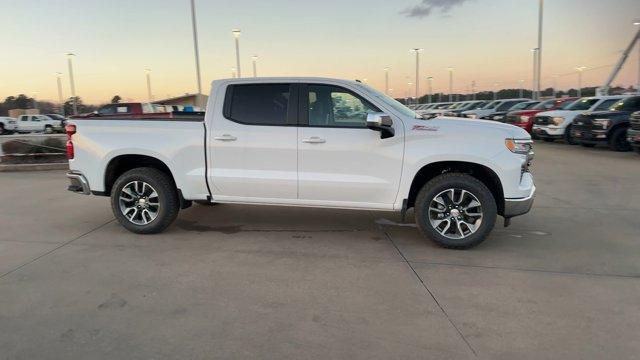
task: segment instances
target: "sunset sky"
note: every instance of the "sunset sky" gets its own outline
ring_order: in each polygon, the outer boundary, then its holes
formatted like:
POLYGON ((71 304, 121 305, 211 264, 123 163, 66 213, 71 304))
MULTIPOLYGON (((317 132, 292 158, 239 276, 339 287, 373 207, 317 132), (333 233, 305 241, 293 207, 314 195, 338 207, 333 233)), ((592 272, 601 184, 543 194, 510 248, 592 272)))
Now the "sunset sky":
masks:
MULTIPOLYGON (((334 0, 312 1, 305 0, 235 1, 197 0, 203 91, 207 93, 210 80, 230 77, 235 58, 232 28, 243 30, 240 40, 243 76, 251 76, 251 54, 259 55, 258 70, 259 76, 322 76, 365 80, 381 90, 384 86, 384 67, 390 67, 391 86, 397 98, 406 95, 408 81, 414 81, 415 57, 408 50, 414 47, 424 48, 421 65, 422 93, 427 93, 426 76, 434 76, 434 91, 448 89, 447 66, 455 67, 454 90, 464 93, 473 79, 479 90, 491 90, 496 82, 502 87, 518 88, 520 78, 530 87, 532 75, 532 57, 530 49, 537 45, 537 0, 334 0), (426 5, 442 3, 449 6, 433 8, 429 15, 426 5)), ((125 99, 145 101, 147 97, 144 68, 152 69, 152 86, 155 99, 195 92, 196 87, 189 0, 0 0, 4 44, 0 58, 0 98, 23 93, 45 100, 57 99, 55 72, 63 72, 64 97, 70 96, 65 53, 75 52, 76 93, 88 103, 104 103, 117 93, 125 99)), ((552 86, 555 73, 560 89, 577 85, 576 66, 598 68, 584 73, 584 86, 600 85, 637 29, 632 22, 640 17, 640 0, 546 0, 543 63, 543 87, 552 86)), ((638 69, 638 51, 637 47, 614 84, 635 85, 638 69)))

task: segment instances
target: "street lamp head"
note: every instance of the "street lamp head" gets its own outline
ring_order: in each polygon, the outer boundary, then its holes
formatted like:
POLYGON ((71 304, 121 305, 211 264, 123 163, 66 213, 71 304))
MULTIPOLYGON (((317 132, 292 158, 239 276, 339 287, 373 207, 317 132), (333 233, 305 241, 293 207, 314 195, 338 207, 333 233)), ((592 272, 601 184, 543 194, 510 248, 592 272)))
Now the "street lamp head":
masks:
POLYGON ((576 70, 580 72, 581 72, 587 69, 587 67, 581 66, 582 67, 577 67, 576 70))
POLYGON ((640 25, 640 19, 636 19, 635 21, 634 19, 633 25, 637 25, 636 26, 640 25))
POLYGON ((147 68, 144 69, 144 70, 146 74, 150 74, 151 73, 151 69, 147 68))
POLYGON ((253 55, 252 58, 253 61, 257 61, 259 57, 257 56, 259 55, 253 55))
POLYGON ((68 53, 66 54, 67 58, 71 58, 75 57, 75 54, 73 53, 68 53))
POLYGON ((60 72, 56 72, 54 75, 58 78, 60 78, 62 75, 62 73, 60 72))
POLYGON ((241 34, 241 30, 237 29, 234 29, 233 28, 232 33, 235 38, 239 38, 241 34))
POLYGON ((415 53, 419 53, 423 51, 425 49, 419 48, 413 48, 409 50, 411 51, 409 52, 415 53))
POLYGON ((385 71, 389 71, 389 67, 385 67, 383 70, 385 71))
POLYGON ((431 81, 432 79, 433 81, 433 77, 431 76, 427 76, 427 80, 431 81))
POLYGON ((451 66, 450 66, 446 69, 450 72, 453 72, 454 70, 455 69, 451 66))
POLYGON ((540 49, 536 47, 537 48, 533 48, 532 47, 531 52, 536 52, 540 49))

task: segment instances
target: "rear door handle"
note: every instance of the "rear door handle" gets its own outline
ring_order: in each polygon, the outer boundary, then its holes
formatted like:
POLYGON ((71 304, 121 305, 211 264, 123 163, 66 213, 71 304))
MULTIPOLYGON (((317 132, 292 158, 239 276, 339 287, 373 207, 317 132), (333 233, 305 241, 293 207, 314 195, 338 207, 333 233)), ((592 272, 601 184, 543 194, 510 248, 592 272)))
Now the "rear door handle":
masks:
POLYGON ((223 141, 233 141, 237 140, 237 138, 231 135, 227 134, 223 134, 223 135, 215 137, 214 136, 214 140, 223 141))
POLYGON ((326 141, 327 140, 317 137, 313 136, 315 137, 306 138, 301 141, 304 143, 309 143, 316 144, 325 143, 326 141))

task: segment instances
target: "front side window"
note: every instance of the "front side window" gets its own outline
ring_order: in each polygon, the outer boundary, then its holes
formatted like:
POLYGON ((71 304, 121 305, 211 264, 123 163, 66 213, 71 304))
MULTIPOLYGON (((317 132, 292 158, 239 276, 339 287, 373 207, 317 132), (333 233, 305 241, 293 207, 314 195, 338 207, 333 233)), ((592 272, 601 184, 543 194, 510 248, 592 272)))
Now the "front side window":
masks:
POLYGON ((594 111, 605 111, 609 109, 621 99, 609 99, 603 101, 595 107, 594 111))
POLYGON ((308 85, 309 111, 309 126, 330 127, 366 127, 366 121, 368 113, 381 112, 377 108, 368 102, 345 89, 339 87, 327 85, 308 85))
POLYGON ((112 115, 115 113, 115 109, 114 106, 110 105, 106 105, 99 109, 98 112, 99 115, 112 115))
POLYGON ((118 106, 114 109, 116 110, 115 113, 120 114, 129 113, 129 107, 127 106, 118 106))
POLYGON ((640 97, 632 97, 621 100, 612 106, 611 105, 610 110, 615 111, 633 111, 637 110, 640 104, 640 97))
POLYGON ((250 125, 287 125, 287 115, 290 97, 290 84, 249 84, 247 85, 233 85, 227 94, 231 97, 228 111, 227 109, 228 118, 239 123, 250 125))
POLYGON ((498 106, 496 110, 499 111, 506 111, 510 109, 517 104, 521 103, 521 101, 507 101, 498 106))
MULTIPOLYGON (((581 111, 590 109, 593 105, 599 101, 599 99, 595 98, 584 98, 573 103, 567 110, 576 111, 581 111)), ((614 100, 614 102, 616 101, 618 100, 614 100)))

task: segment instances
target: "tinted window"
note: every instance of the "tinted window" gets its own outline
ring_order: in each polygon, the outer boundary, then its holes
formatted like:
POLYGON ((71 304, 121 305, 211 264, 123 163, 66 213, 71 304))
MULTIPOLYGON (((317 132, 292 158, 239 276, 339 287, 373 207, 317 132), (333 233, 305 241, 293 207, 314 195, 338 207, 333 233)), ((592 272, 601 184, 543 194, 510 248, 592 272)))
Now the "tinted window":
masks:
POLYGON ((111 115, 115 113, 115 109, 114 106, 110 105, 105 105, 107 106, 104 106, 98 110, 98 114, 103 115, 111 115))
POLYGON ((506 111, 513 107, 513 106, 522 102, 523 101, 507 101, 498 106, 496 110, 499 111, 506 111))
MULTIPOLYGON (((566 110, 579 111, 586 110, 590 109, 593 105, 599 101, 599 99, 590 98, 586 98, 577 101, 573 103, 571 107, 566 110)), ((618 100, 613 100, 616 101, 618 100)))
POLYGON ((347 90, 339 87, 324 85, 309 85, 309 126, 316 126, 343 127, 366 127, 366 119, 368 113, 379 112, 375 107, 365 100, 347 90))
POLYGON ((595 107, 594 111, 603 111, 607 110, 613 106, 615 104, 621 100, 619 99, 609 99, 603 101, 595 107))
POLYGON ((231 91, 231 97, 230 106, 228 113, 230 119, 244 124, 255 125, 287 125, 287 114, 290 96, 290 85, 286 84, 254 84, 252 85, 233 85, 231 91))

